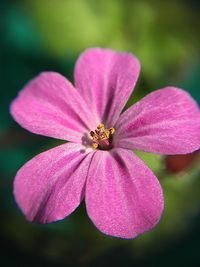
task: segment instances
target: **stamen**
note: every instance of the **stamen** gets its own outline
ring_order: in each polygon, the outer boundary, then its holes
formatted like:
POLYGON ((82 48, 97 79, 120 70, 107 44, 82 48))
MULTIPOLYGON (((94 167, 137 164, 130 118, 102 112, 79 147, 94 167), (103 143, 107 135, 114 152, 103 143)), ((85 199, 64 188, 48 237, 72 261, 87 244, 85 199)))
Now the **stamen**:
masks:
POLYGON ((91 145, 93 149, 97 149, 98 148, 98 144, 96 143, 92 143, 92 145, 91 145))
POLYGON ((95 131, 91 131, 90 134, 94 143, 91 144, 92 148, 97 149, 97 148, 103 150, 107 150, 111 148, 111 145, 114 133, 115 133, 115 128, 111 127, 113 128, 106 129, 104 124, 102 123, 100 123, 95 131))
POLYGON ((97 129, 103 131, 105 128, 104 124, 102 123, 100 123, 97 127, 97 129))
POLYGON ((115 132, 115 127, 114 129, 113 127, 109 129, 110 134, 112 134, 112 136, 115 132))

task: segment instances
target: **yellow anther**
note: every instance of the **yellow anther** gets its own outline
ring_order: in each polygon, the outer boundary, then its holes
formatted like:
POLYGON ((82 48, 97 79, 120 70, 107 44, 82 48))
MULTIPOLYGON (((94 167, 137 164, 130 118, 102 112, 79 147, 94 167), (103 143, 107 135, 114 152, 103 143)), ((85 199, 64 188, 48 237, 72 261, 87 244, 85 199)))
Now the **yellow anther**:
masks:
POLYGON ((105 129, 107 130, 104 130, 102 137, 102 139, 108 139, 110 134, 109 130, 105 129))
POLYGON ((115 132, 115 128, 111 127, 113 128, 109 128, 109 132, 112 136, 115 132))
POLYGON ((92 143, 92 145, 91 145, 93 149, 97 149, 98 148, 98 144, 96 143, 92 143))
POLYGON ((100 123, 97 127, 97 129, 103 131, 105 128, 104 124, 102 123, 100 123))

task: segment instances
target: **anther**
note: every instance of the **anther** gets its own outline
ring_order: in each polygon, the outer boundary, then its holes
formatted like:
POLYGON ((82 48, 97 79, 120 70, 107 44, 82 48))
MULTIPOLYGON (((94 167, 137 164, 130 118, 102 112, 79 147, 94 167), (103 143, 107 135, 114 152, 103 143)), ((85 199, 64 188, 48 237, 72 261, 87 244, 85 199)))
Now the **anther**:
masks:
POLYGON ((90 133, 91 138, 92 137, 96 134, 92 131, 90 133))
POLYGON ((96 143, 92 143, 92 145, 91 145, 93 149, 97 149, 98 148, 98 144, 96 143))
POLYGON ((115 128, 111 127, 113 128, 109 128, 109 132, 112 136, 115 132, 115 128))
POLYGON ((97 127, 97 129, 103 131, 105 128, 104 124, 102 123, 100 123, 97 127))

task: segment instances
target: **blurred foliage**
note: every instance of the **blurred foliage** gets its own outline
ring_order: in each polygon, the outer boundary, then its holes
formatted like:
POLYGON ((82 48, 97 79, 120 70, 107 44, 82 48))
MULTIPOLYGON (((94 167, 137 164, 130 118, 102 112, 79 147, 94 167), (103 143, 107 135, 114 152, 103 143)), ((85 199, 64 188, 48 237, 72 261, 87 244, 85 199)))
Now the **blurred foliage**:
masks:
POLYGON ((36 24, 43 42, 44 48, 48 50, 51 56, 61 57, 69 55, 79 55, 86 47, 97 46, 110 47, 114 49, 125 50, 130 51, 135 53, 141 61, 144 75, 147 75, 148 81, 154 81, 155 79, 161 82, 166 72, 170 73, 173 77, 178 67, 180 71, 184 68, 183 63, 189 63, 192 57, 197 55, 196 49, 199 45, 199 39, 197 39, 196 34, 200 26, 198 14, 187 5, 182 5, 180 1, 145 1, 137 0, 133 1, 113 0, 106 1, 86 0, 65 1, 59 0, 55 2, 47 0, 30 0, 24 2, 26 9, 36 24))
POLYGON ((26 82, 41 71, 52 70, 62 73, 73 81, 73 68, 78 55, 87 47, 98 46, 132 52, 141 60, 142 72, 137 87, 129 101, 126 107, 131 105, 151 90, 168 85, 174 85, 187 89, 200 104, 200 78, 199 73, 200 67, 199 6, 198 1, 114 0, 59 0, 55 1, 43 0, 12 1, 1 1, 0 12, 0 112, 0 209, 1 219, 0 224, 3 247, 1 260, 4 266, 87 266, 110 266, 114 263, 126 266, 166 266, 173 265, 167 255, 173 255, 174 266, 185 265, 194 266, 198 260, 197 245, 199 226, 198 222, 200 206, 199 195, 200 182, 199 155, 189 168, 175 174, 169 173, 166 169, 165 160, 162 156, 135 151, 151 168, 159 178, 164 190, 165 200, 165 210, 161 221, 154 230, 133 240, 123 240, 105 236, 98 231, 88 219, 85 209, 84 204, 68 218, 60 222, 42 226, 28 223, 16 206, 12 193, 13 178, 18 170, 29 158, 60 143, 44 137, 34 135, 22 129, 14 122, 9 114, 9 104, 26 82), (187 240, 192 241, 187 246, 187 240), (172 252, 177 252, 177 257, 172 252))

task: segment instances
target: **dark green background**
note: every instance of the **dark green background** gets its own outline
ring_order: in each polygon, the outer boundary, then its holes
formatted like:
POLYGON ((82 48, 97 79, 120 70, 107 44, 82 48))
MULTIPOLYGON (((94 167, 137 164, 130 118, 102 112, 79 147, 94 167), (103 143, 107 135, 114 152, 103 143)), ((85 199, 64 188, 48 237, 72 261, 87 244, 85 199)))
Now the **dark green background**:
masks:
POLYGON ((184 164, 182 158, 166 158, 156 155, 141 153, 137 153, 154 171, 158 176, 163 187, 165 198, 165 210, 160 223, 155 229, 133 240, 124 240, 106 236, 99 232, 92 224, 86 214, 84 203, 69 217, 62 221, 47 225, 29 224, 21 213, 15 203, 12 193, 13 180, 17 171, 25 162, 38 153, 56 145, 61 142, 48 138, 34 135, 21 128, 14 122, 9 113, 9 104, 26 82, 43 70, 52 70, 62 73, 73 82, 73 70, 76 59, 83 50, 89 47, 97 46, 132 52, 140 59, 142 67, 140 78, 135 91, 127 106, 133 103, 149 92, 167 85, 174 85, 186 89, 200 104, 200 46, 199 30, 200 26, 199 14, 200 8, 199 1, 189 1, 123 0, 49 0, 5 1, 1 0, 0 5, 0 243, 0 266, 130 266, 200 266, 199 250, 200 228, 200 179, 199 154, 189 155, 184 164), (183 163, 180 171, 172 171, 172 164, 177 170, 179 162, 183 163), (166 160, 170 160, 171 164, 166 166, 166 160))

